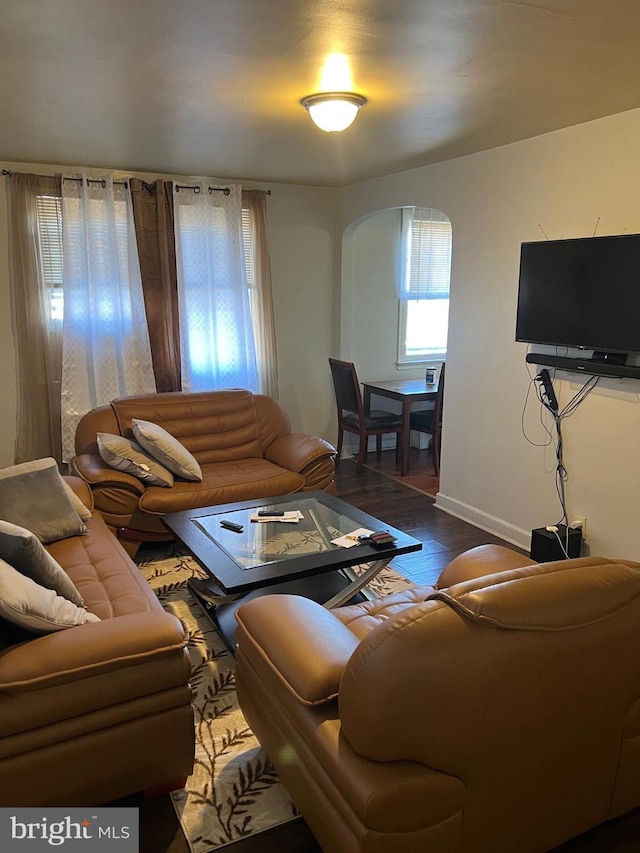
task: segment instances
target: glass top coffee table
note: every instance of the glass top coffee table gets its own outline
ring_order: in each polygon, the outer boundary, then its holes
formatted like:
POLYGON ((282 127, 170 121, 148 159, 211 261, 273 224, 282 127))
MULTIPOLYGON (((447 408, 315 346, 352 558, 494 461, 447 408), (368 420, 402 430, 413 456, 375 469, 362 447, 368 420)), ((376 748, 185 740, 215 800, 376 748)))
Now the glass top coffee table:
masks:
POLYGON ((270 499, 260 499, 166 514, 162 521, 187 548, 207 574, 207 580, 193 579, 188 583, 192 591, 213 617, 230 647, 234 647, 235 611, 242 602, 257 595, 285 592, 312 598, 329 608, 374 595, 365 586, 396 556, 422 549, 421 542, 327 493, 320 491, 297 493, 270 499), (362 531, 387 530, 397 541, 380 548, 351 539, 344 540, 348 547, 332 541, 345 536, 350 537, 362 531), (296 524, 276 520, 252 521, 251 517, 261 511, 298 512, 301 516, 296 524), (350 567, 369 564, 365 572, 355 573, 350 567), (227 528, 228 523, 241 527, 240 531, 227 528))

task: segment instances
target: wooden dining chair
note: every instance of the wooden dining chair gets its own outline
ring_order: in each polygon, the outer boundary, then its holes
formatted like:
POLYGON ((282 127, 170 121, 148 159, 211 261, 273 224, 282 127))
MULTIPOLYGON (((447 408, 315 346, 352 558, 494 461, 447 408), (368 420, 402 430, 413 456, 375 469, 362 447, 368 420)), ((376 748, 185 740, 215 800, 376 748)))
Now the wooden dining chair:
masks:
POLYGON ((359 436, 359 448, 355 473, 360 473, 366 458, 368 441, 369 436, 376 436, 376 447, 377 457, 380 458, 382 450, 382 435, 389 433, 396 433, 396 462, 399 462, 401 445, 402 416, 385 410, 373 410, 365 411, 363 404, 360 384, 354 363, 329 358, 337 406, 338 420, 338 434, 336 468, 339 464, 345 431, 359 436))
POLYGON ((440 468, 440 457, 443 401, 445 378, 445 363, 443 362, 441 368, 434 408, 429 410, 418 411, 410 413, 410 429, 432 435, 432 447, 435 476, 439 476, 440 468))

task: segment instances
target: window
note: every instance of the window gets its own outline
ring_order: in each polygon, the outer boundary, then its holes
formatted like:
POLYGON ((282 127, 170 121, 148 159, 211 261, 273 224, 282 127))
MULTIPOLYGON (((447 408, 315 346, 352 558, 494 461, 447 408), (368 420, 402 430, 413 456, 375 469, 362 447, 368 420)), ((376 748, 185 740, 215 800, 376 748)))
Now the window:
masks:
POLYGON ((174 205, 177 275, 182 357, 182 384, 184 390, 194 391, 218 388, 245 388, 257 393, 259 386, 254 330, 250 307, 244 255, 241 192, 239 185, 228 189, 228 193, 202 184, 197 187, 205 192, 175 192, 174 205))
MULTIPOLYGON (((62 238, 62 218, 61 197, 38 195, 37 202, 38 238, 40 251, 42 280, 45 290, 46 315, 49 331, 61 331, 64 311, 62 238)), ((253 230, 250 213, 246 207, 242 211, 243 249, 247 280, 252 307, 256 288, 253 258, 253 230)))
POLYGON ((45 290, 46 314, 49 331, 58 331, 62 330, 63 310, 63 302, 62 227, 61 197, 38 195, 37 200, 37 216, 42 280, 45 290))
POLYGON ((399 305, 398 364, 409 364, 446 356, 447 342, 452 233, 450 221, 442 212, 432 208, 414 208, 401 209, 400 236, 400 258, 397 293, 399 305))

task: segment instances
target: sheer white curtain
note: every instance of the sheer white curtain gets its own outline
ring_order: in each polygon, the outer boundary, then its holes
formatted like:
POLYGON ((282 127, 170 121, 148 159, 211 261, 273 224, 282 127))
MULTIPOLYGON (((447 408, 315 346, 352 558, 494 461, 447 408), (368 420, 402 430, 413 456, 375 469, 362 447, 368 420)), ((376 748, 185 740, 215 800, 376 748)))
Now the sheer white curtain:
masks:
POLYGON ((62 183, 63 259, 64 303, 62 385, 62 429, 63 461, 73 459, 75 430, 80 417, 95 406, 106 404, 116 397, 156 392, 144 306, 129 187, 107 176, 99 179, 64 178, 62 183))
POLYGON ((182 372, 182 386, 185 392, 239 387, 258 392, 259 388, 249 295, 247 286, 242 233, 242 195, 240 186, 230 186, 228 196, 221 187, 213 187, 205 182, 186 188, 174 184, 174 205, 177 277, 179 304, 182 372))

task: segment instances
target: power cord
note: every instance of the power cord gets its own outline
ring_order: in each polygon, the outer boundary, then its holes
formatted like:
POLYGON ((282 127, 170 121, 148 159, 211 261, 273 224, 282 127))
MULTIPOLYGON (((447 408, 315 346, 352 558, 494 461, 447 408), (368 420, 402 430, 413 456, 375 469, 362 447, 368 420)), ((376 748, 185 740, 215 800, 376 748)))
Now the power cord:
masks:
MULTIPOLYGON (((537 397, 541 405, 541 421, 549 437, 549 441, 542 445, 536 446, 548 446, 553 439, 552 434, 542 420, 542 414, 545 409, 551 416, 555 425, 556 459, 555 482, 558 497, 562 511, 562 516, 557 525, 564 524, 566 533, 566 548, 562 548, 566 555, 568 548, 568 516, 566 504, 565 485, 568 475, 563 458, 563 448, 562 421, 573 414, 599 382, 599 376, 591 376, 574 395, 564 407, 560 409, 553 389, 552 380, 547 370, 543 370, 532 378, 527 394, 527 398, 532 384, 535 388, 537 397)), ((556 525, 554 525, 556 535, 559 539, 556 525)))
POLYGON ((568 528, 569 527, 565 528, 566 532, 565 541, 564 545, 558 531, 558 527, 554 525, 550 525, 545 528, 549 532, 554 532, 566 559, 569 559, 568 546, 568 528))
POLYGON ((543 416, 544 409, 540 408, 540 423, 548 438, 542 442, 535 441, 527 435, 525 424, 525 416, 532 387, 535 387, 536 377, 530 374, 530 379, 521 415, 521 427, 522 433, 527 442, 536 447, 546 447, 550 445, 552 440, 552 434, 544 421, 543 416))

